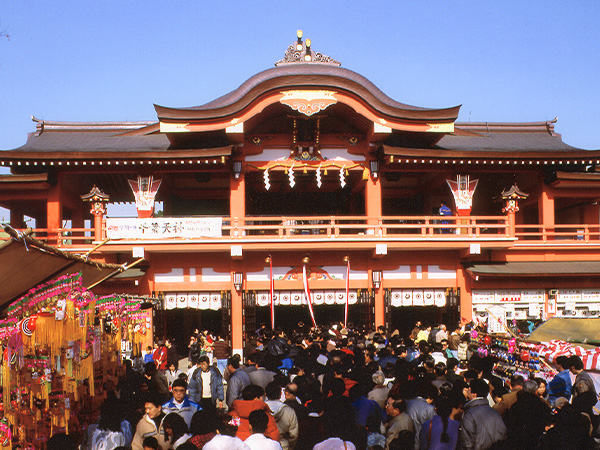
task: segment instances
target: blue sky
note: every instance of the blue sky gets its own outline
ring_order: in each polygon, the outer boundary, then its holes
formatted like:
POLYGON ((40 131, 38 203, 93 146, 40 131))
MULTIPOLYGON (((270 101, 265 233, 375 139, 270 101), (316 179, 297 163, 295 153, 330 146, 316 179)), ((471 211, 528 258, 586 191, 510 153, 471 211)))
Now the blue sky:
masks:
POLYGON ((459 121, 541 121, 558 117, 556 129, 568 144, 588 149, 600 149, 600 133, 596 132, 600 106, 600 1, 578 1, 427 1, 423 0, 367 1, 209 1, 100 0, 92 2, 77 0, 1 0, 0 5, 0 29, 9 34, 11 39, 0 38, 0 150, 21 146, 34 128, 30 115, 49 120, 77 121, 156 120, 153 103, 169 106, 192 106, 202 104, 234 89, 255 73, 273 66, 295 38, 297 28, 304 29, 304 38, 311 38, 313 48, 340 61, 342 66, 364 75, 395 100, 424 107, 444 107, 462 104, 459 121))

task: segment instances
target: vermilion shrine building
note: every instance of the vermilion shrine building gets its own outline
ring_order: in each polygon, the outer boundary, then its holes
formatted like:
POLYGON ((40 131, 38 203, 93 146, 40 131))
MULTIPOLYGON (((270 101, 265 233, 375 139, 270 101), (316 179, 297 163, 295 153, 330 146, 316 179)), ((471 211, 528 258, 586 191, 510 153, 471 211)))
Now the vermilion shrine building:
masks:
POLYGON ((234 349, 242 350, 244 339, 260 323, 270 323, 270 282, 272 269, 276 326, 310 321, 302 275, 305 270, 317 322, 343 321, 348 280, 349 321, 368 326, 411 327, 416 319, 432 322, 491 318, 490 323, 514 319, 540 319, 552 316, 586 317, 600 315, 600 237, 599 222, 600 152, 570 147, 554 131, 555 121, 528 123, 456 123, 460 106, 430 110, 393 101, 365 78, 316 51, 300 36, 275 67, 254 75, 235 90, 205 105, 187 108, 155 107, 158 119, 145 122, 95 123, 36 121, 36 129, 24 146, 0 153, 0 164, 11 168, 11 175, 0 176, 0 205, 11 210, 11 226, 22 230, 25 216, 36 219, 35 236, 70 252, 89 253, 92 259, 119 264, 145 258, 135 268, 99 286, 95 293, 125 293, 154 295, 163 302, 155 313, 158 334, 176 335, 183 342, 196 325, 230 333, 234 349), (138 214, 127 218, 107 217, 106 204, 137 201, 138 214), (451 209, 450 215, 439 215, 442 201, 451 209), (162 214, 152 213, 155 201, 163 205, 162 214))

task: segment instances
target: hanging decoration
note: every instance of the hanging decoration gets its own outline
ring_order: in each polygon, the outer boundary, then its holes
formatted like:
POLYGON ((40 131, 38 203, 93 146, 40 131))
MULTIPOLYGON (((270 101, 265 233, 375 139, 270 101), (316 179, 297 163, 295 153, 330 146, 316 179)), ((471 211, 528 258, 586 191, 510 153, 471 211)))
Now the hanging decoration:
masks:
POLYGON ((312 304, 312 299, 308 283, 308 278, 306 266, 308 258, 305 258, 303 265, 303 282, 304 290, 307 301, 307 303, 311 317, 313 325, 313 327, 316 327, 316 323, 313 309, 312 304))
POLYGON ((275 326, 274 293, 274 286, 273 269, 272 258, 270 255, 267 259, 269 264, 269 272, 270 292, 269 291, 270 296, 271 318, 271 328, 274 330, 275 326))
POLYGON ((469 175, 457 175, 456 181, 450 180, 446 180, 453 194, 458 215, 461 216, 467 216, 471 214, 473 196, 478 183, 478 180, 471 181, 469 175))
POLYGON ((128 180, 130 186, 134 194, 136 206, 138 214, 138 218, 148 218, 153 216, 155 198, 162 181, 163 180, 154 180, 152 176, 138 176, 137 181, 132 180, 128 180))
POLYGON ((347 264, 346 279, 346 289, 345 304, 344 325, 345 329, 347 327, 348 315, 349 296, 350 294, 350 285, 349 281, 350 277, 350 261, 348 256, 347 255, 344 259, 347 264))
POLYGON ((342 188, 344 188, 346 184, 345 178, 344 167, 341 167, 339 171, 340 184, 342 188))
POLYGON ((131 296, 109 296, 98 299, 82 285, 82 276, 79 272, 58 278, 33 288, 7 308, 7 318, 0 320, 0 340, 2 347, 0 411, 4 412, 0 424, 0 446, 9 448, 17 444, 24 449, 44 448, 49 437, 57 432, 78 433, 97 420, 97 412, 106 395, 105 387, 116 384, 122 361, 122 340, 130 341, 132 359, 140 356, 143 336, 151 326, 151 310, 141 311, 141 299, 131 296))
POLYGON ((316 183, 318 188, 321 188, 322 183, 321 176, 321 166, 320 164, 316 171, 316 183))
POLYGON ((295 185, 295 181, 293 169, 295 167, 292 165, 289 170, 288 172, 289 178, 289 184, 292 189, 295 185))
POLYGON ((346 177, 348 177, 350 170, 361 170, 364 178, 366 172, 368 175, 369 171, 364 165, 347 160, 333 159, 335 160, 309 161, 288 159, 284 160, 271 161, 263 166, 256 166, 249 164, 247 166, 263 172, 264 185, 267 191, 271 187, 269 171, 283 170, 289 176, 289 183, 291 187, 295 186, 294 170, 302 170, 304 174, 310 171, 315 171, 317 186, 320 188, 323 182, 323 176, 328 176, 328 169, 336 170, 340 170, 340 182, 343 188, 347 184, 346 177))

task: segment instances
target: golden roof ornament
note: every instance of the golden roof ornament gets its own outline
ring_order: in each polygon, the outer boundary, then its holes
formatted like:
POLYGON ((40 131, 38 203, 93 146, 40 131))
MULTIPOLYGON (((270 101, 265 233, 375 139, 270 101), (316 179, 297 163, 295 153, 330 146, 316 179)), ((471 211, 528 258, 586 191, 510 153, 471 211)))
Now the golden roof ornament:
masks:
POLYGON ((302 40, 303 33, 302 30, 297 30, 297 41, 293 44, 289 46, 285 53, 284 58, 274 64, 278 67, 284 65, 296 63, 317 63, 337 66, 341 66, 341 63, 328 56, 324 55, 321 53, 313 51, 311 45, 311 39, 302 40))

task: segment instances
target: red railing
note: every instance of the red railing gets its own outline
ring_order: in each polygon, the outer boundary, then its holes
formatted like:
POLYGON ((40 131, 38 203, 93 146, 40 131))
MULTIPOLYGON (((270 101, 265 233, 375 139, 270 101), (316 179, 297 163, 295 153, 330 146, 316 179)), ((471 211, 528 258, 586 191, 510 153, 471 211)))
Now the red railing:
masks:
POLYGON ((578 224, 556 224, 550 227, 545 227, 541 225, 532 224, 534 225, 515 225, 515 234, 521 244, 531 241, 537 243, 549 243, 556 244, 562 242, 575 244, 580 243, 582 244, 592 242, 598 243, 600 240, 600 225, 578 224))

